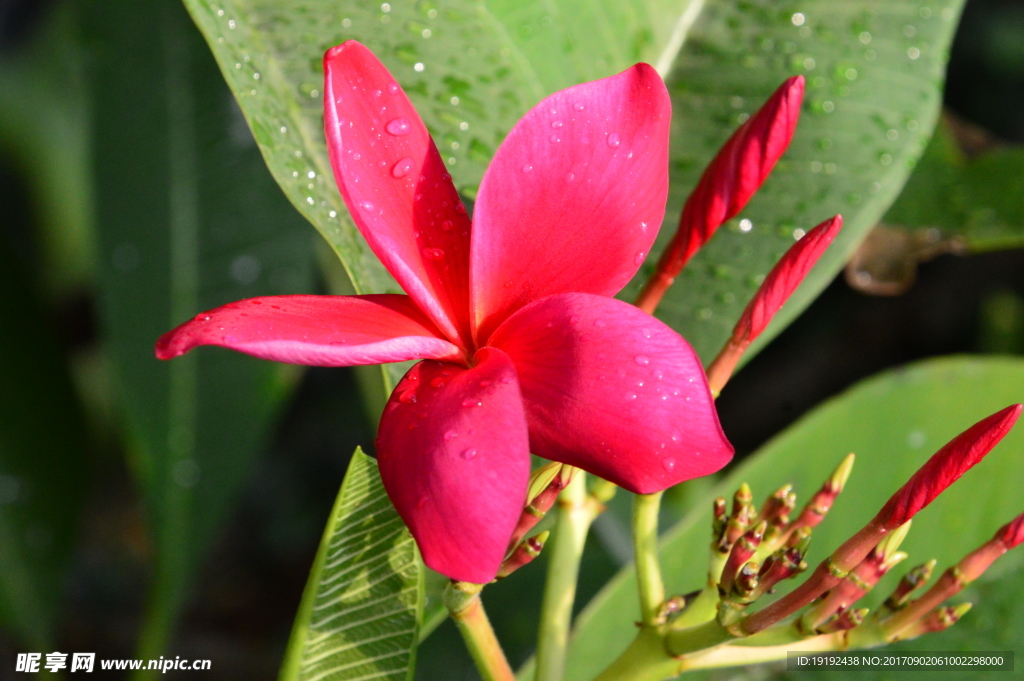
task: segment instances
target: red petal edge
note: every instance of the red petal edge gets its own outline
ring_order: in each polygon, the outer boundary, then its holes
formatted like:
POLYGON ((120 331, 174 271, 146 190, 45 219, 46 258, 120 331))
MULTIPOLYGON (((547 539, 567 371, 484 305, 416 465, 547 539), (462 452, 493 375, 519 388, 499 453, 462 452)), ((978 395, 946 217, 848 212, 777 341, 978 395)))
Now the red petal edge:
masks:
POLYGON ((324 57, 325 85, 325 133, 335 179, 353 219, 370 246, 396 280, 449 338, 465 345, 469 337, 468 297, 469 219, 427 129, 397 81, 369 49, 354 40, 329 50, 324 57))
POLYGON ((474 212, 471 265, 472 309, 478 328, 475 340, 483 346, 489 333, 518 308, 548 295, 573 291, 612 296, 626 284, 646 258, 663 218, 668 188, 668 140, 672 106, 663 82, 650 65, 638 64, 617 75, 569 88, 550 96, 529 111, 502 142, 482 180, 474 212))
POLYGON ((699 358, 682 337, 660 321, 619 300, 587 294, 562 294, 539 300, 510 317, 492 336, 491 343, 505 351, 515 364, 526 405, 533 451, 540 456, 577 466, 637 493, 655 493, 679 482, 715 472, 729 462, 734 452, 722 431, 699 358))
POLYGON ((203 313, 162 336, 156 344, 156 357, 164 360, 179 356, 200 345, 217 345, 265 359, 294 364, 321 366, 348 366, 384 363, 427 358, 436 359, 465 360, 459 348, 447 341, 406 295, 383 294, 360 296, 328 296, 300 295, 253 298, 228 304, 203 313))
POLYGON ((493 580, 524 506, 530 469, 527 429, 520 391, 512 361, 498 349, 484 348, 477 355, 478 364, 471 369, 448 363, 425 361, 413 367, 392 394, 381 421, 377 449, 380 471, 386 490, 419 545, 426 565, 453 579, 480 584, 493 580))

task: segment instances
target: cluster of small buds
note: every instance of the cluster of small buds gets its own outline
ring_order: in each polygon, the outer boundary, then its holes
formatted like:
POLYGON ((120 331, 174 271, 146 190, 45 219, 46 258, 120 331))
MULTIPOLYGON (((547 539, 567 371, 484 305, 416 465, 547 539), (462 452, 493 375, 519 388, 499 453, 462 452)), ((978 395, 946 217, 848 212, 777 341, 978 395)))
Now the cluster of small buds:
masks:
POLYGON ((849 477, 855 456, 850 453, 792 521, 791 516, 797 505, 797 495, 788 484, 769 496, 759 510, 755 509, 751 489, 744 483, 734 495, 731 514, 726 514, 725 498, 717 498, 713 504, 713 551, 709 580, 717 586, 719 598, 717 619, 722 626, 731 627, 739 621, 747 607, 775 588, 782 581, 796 576, 807 568, 804 558, 807 552, 813 528, 823 520, 849 477))
MULTIPOLYGON (((979 576, 1001 555, 1024 540, 1024 514, 999 530, 994 537, 951 568, 921 597, 911 601, 911 595, 931 578, 935 560, 911 569, 880 609, 869 618, 867 609, 854 607, 888 571, 908 557, 898 548, 910 529, 911 518, 990 451, 1012 427, 1021 412, 1021 405, 1013 405, 979 422, 944 446, 887 502, 872 521, 839 548, 808 579, 782 599, 745 618, 741 612, 765 590, 760 585, 748 597, 736 599, 737 587, 722 591, 718 622, 735 635, 748 636, 772 627, 792 627, 800 637, 808 637, 846 632, 846 645, 865 647, 914 637, 951 626, 967 611, 963 606, 942 606, 943 602, 979 576), (801 615, 791 622, 787 618, 801 611, 801 615)), ((850 474, 853 458, 849 455, 793 522, 783 526, 767 548, 764 541, 757 551, 774 551, 772 559, 786 558, 789 565, 797 564, 806 551, 777 554, 791 547, 806 546, 812 528, 822 521, 850 474)), ((783 487, 767 501, 761 514, 767 518, 779 514, 791 492, 783 487)), ((766 583, 768 570, 760 568, 759 580, 766 583)), ((730 549, 741 552, 736 560, 744 559, 745 547, 730 549)), ((726 566, 733 563, 731 554, 726 566)))

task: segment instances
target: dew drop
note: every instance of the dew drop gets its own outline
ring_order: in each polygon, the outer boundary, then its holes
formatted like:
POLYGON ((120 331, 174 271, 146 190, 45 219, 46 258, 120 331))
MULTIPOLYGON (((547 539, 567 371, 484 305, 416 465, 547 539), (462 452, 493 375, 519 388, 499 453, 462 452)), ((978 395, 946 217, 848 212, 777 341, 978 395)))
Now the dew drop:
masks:
POLYGON ((477 455, 477 450, 474 448, 468 448, 462 452, 462 457, 467 460, 474 459, 477 455))
POLYGON ((561 141, 559 136, 556 134, 551 134, 549 137, 549 141, 553 143, 557 143, 561 141))
POLYGON ((527 165, 522 166, 522 172, 527 173, 532 171, 532 166, 527 164, 527 165))
POLYGON ((644 355, 638 355, 634 357, 635 363, 640 366, 646 366, 650 364, 650 358, 644 355))
POLYGON ((440 377, 436 377, 430 381, 431 387, 436 388, 441 388, 446 385, 446 381, 440 377))
POLYGON ((406 404, 417 403, 417 397, 414 389, 410 389, 405 391, 399 395, 399 401, 406 404))
POLYGON ((359 202, 359 207, 366 211, 371 212, 375 210, 374 204, 368 201, 359 202))
POLYGON ((446 441, 450 441, 456 438, 459 434, 454 430, 449 430, 444 433, 443 438, 446 441))
POLYGON ((463 216, 467 215, 467 209, 463 203, 460 202, 455 205, 455 212, 463 216))
POLYGON ((580 111, 584 110, 585 106, 582 102, 578 102, 573 105, 574 110, 579 111, 580 111))
POLYGON ((628 401, 632 401, 637 399, 637 395, 634 393, 627 393, 624 398, 628 401))
POLYGON ((573 182, 575 178, 575 177, 574 173, 570 172, 564 176, 565 181, 568 182, 573 182))
POLYGON ((441 226, 443 231, 451 231, 454 227, 454 223, 450 220, 442 220, 441 226))
POLYGON ((556 120, 551 122, 551 127, 557 129, 563 127, 563 122, 558 120, 556 120))
POLYGON ((462 406, 467 408, 478 407, 483 406, 481 401, 473 398, 467 398, 462 402, 462 406))
POLYGON ((672 472, 676 465, 676 459, 672 457, 667 457, 662 460, 663 466, 667 472, 672 472))
POLYGON ((428 259, 437 261, 443 259, 445 254, 443 249, 437 248, 424 248, 423 251, 423 256, 428 259))
POLYGON ((606 141, 607 145, 611 148, 617 148, 620 144, 621 141, 619 135, 616 133, 611 133, 607 136, 606 141))
POLYGON ((395 163, 391 170, 391 175, 396 179, 400 179, 407 176, 411 172, 415 165, 413 160, 409 157, 405 157, 395 163))
POLYGON ((634 262, 637 266, 643 264, 646 255, 644 252, 640 252, 635 255, 634 262))
POLYGON ((397 136, 402 136, 410 134, 412 131, 412 126, 408 120, 402 116, 391 120, 386 124, 385 129, 389 134, 397 136))
POLYGON ((387 84, 387 91, 391 94, 397 94, 400 90, 398 83, 393 81, 387 84))
POLYGON ((640 331, 641 335, 646 339, 650 339, 652 336, 650 329, 646 328, 641 328, 640 331))

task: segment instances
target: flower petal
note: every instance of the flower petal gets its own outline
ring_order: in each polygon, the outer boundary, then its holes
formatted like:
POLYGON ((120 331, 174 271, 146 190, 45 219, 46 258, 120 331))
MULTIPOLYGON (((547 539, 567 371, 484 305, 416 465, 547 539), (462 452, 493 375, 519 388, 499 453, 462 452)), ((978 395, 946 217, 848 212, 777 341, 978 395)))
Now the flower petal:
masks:
POLYGON ((383 65, 366 47, 353 40, 329 50, 324 57, 325 85, 325 132, 335 178, 352 218, 370 246, 396 280, 450 339, 468 338, 468 262, 470 221, 427 129, 400 86, 383 65))
POLYGON ((722 432, 700 361, 688 343, 664 323, 619 300, 586 294, 562 294, 542 299, 516 313, 494 332, 490 342, 507 353, 515 364, 527 410, 532 450, 535 454, 583 468, 636 493, 653 493, 683 481, 715 472, 728 463, 734 451, 722 432))
POLYGON ((475 206, 471 262, 472 311, 478 324, 477 343, 484 344, 488 334, 516 309, 548 295, 572 291, 613 295, 625 285, 645 259, 663 219, 668 187, 667 159, 671 104, 662 80, 650 65, 639 64, 615 76, 579 85, 551 95, 531 110, 508 134, 484 175, 475 206))
POLYGON ((494 579, 524 506, 530 468, 527 430, 521 395, 512 361, 498 349, 484 348, 476 356, 478 364, 470 370, 456 364, 428 361, 415 365, 394 391, 381 419, 377 450, 381 476, 388 493, 416 540, 427 565, 450 578, 480 584, 494 579))
POLYGON ((320 366, 346 366, 387 363, 415 359, 461 359, 463 355, 458 347, 447 341, 407 296, 390 294, 359 296, 332 296, 298 295, 254 298, 231 303, 203 313, 162 336, 156 344, 156 357, 166 360, 183 354, 200 345, 219 345, 258 357, 287 363, 320 366))

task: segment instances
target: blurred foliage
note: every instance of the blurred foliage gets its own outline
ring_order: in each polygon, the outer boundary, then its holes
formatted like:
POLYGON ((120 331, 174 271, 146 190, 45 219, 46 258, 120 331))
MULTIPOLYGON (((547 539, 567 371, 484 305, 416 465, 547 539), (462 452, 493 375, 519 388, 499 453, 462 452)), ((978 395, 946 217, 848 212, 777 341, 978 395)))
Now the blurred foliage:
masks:
POLYGON ((101 324, 125 431, 125 439, 132 469, 142 489, 155 546, 154 579, 138 656, 155 657, 163 652, 200 557, 220 527, 238 489, 249 474, 254 456, 262 449, 294 371, 228 351, 212 350, 165 363, 155 360, 152 346, 161 334, 205 309, 241 298, 310 290, 311 246, 303 224, 269 177, 246 125, 186 12, 176 0, 145 2, 103 1, 80 3, 83 37, 89 52, 97 227, 97 282, 101 324))

